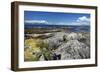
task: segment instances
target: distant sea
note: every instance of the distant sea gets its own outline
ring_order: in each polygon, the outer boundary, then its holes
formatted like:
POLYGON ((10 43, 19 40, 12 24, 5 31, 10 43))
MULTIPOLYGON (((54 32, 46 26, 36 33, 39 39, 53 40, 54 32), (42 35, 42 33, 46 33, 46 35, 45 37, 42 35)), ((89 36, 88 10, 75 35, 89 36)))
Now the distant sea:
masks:
POLYGON ((33 24, 25 23, 24 29, 25 27, 25 29, 38 28, 53 28, 57 29, 58 28, 62 28, 67 29, 73 32, 82 32, 80 31, 86 32, 90 32, 90 26, 88 25, 55 25, 51 24, 53 25, 43 24, 33 24))

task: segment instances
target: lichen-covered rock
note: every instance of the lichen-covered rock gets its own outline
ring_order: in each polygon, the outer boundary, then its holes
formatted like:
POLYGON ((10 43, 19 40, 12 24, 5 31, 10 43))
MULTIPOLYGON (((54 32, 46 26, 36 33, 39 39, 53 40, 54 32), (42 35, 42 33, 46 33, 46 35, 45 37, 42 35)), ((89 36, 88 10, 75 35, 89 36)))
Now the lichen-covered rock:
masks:
POLYGON ((43 55, 41 55, 41 58, 40 56, 39 61, 44 61, 45 60, 43 55))
POLYGON ((71 32, 73 33, 71 33, 67 36, 67 40, 77 40, 79 37, 77 33, 71 32))
POLYGON ((71 40, 66 43, 64 43, 60 46, 59 47, 55 52, 57 53, 55 54, 61 54, 61 59, 65 60, 66 59, 83 59, 90 58, 90 48, 86 45, 85 44, 80 42, 77 40, 71 40))

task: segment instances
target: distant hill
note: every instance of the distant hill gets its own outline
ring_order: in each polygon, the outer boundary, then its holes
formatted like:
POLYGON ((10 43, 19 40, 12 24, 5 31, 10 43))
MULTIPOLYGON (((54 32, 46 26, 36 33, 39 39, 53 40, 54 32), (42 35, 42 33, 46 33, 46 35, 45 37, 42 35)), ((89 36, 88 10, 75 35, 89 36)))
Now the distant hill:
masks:
POLYGON ((25 27, 25 29, 38 28, 53 28, 51 29, 55 28, 54 29, 60 28, 64 29, 62 28, 67 29, 74 32, 81 31, 89 32, 90 30, 90 26, 88 25, 60 25, 54 24, 56 25, 50 24, 45 24, 41 23, 33 24, 26 23, 24 27, 25 27))

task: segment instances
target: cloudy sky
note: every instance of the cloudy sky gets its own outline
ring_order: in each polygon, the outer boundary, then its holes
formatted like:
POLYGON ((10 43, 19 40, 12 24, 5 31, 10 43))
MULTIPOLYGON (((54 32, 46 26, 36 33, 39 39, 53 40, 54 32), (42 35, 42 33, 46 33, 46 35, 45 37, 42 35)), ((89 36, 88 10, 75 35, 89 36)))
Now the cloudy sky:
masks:
POLYGON ((47 12, 33 11, 24 11, 24 22, 27 23, 33 23, 31 24, 38 23, 42 23, 54 25, 54 24, 59 25, 90 25, 90 14, 78 13, 67 13, 53 12, 47 12))

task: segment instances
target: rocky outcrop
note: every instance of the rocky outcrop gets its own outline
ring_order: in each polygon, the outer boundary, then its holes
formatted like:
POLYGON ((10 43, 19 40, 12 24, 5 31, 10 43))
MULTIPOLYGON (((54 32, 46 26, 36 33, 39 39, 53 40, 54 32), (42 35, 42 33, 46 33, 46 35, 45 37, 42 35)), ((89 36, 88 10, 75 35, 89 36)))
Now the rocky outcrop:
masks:
POLYGON ((57 53, 55 54, 61 54, 61 59, 65 60, 68 59, 83 59, 90 58, 90 48, 86 45, 85 44, 80 42, 77 40, 72 40, 68 41, 67 43, 65 43, 58 47, 58 50, 57 48, 55 52, 57 53))
POLYGON ((45 42, 49 44, 48 46, 50 50, 51 48, 55 50, 54 53, 57 55, 61 55, 61 59, 63 60, 72 59, 85 59, 90 58, 90 46, 86 45, 89 44, 90 44, 89 37, 87 39, 86 35, 88 34, 78 33, 73 33, 75 32, 70 33, 69 34, 67 33, 63 33, 61 36, 61 33, 54 34, 56 35, 52 37, 45 40, 45 42))
POLYGON ((40 56, 39 61, 44 61, 45 60, 43 55, 41 55, 41 58, 40 56))

